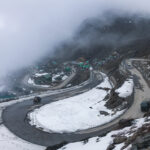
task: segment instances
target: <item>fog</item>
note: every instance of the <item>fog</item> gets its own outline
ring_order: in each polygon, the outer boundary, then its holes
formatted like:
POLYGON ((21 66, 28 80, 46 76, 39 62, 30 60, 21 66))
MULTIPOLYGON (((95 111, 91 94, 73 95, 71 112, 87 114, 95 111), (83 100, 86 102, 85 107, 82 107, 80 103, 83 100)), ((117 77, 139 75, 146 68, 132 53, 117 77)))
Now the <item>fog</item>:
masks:
POLYGON ((133 15, 135 14, 139 16, 149 17, 150 13, 150 1, 148 0, 110 0, 58 0, 12 0, 0 0, 0 78, 5 76, 12 71, 16 70, 29 65, 40 59, 48 53, 52 56, 56 46, 57 46, 62 42, 71 39, 78 29, 84 20, 89 18, 98 17, 106 23, 107 21, 110 22, 114 19, 110 17, 107 18, 105 14, 109 12, 115 14, 119 16, 124 15, 133 15))

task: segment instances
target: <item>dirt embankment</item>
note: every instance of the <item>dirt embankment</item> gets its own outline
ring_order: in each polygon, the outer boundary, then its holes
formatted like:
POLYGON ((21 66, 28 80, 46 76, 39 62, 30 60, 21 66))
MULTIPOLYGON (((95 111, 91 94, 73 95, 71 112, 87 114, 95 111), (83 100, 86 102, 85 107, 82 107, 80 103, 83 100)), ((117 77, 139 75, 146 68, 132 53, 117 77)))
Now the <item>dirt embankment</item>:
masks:
POLYGON ((119 88, 129 76, 126 74, 121 74, 119 70, 119 66, 123 58, 120 58, 120 59, 110 62, 112 63, 107 63, 104 67, 105 72, 106 72, 113 83, 114 87, 111 91, 108 97, 106 97, 107 101, 106 103, 106 107, 110 109, 121 109, 121 110, 126 108, 130 106, 130 102, 133 97, 133 95, 129 97, 125 98, 123 98, 119 97, 117 93, 114 91, 119 88))

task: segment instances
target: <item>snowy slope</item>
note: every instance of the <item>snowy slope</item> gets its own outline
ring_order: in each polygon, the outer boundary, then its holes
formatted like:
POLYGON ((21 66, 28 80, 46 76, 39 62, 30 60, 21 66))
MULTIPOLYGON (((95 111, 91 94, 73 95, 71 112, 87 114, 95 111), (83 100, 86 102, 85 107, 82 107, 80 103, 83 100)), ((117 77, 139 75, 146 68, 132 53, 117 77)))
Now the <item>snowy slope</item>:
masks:
POLYGON ((134 86, 133 79, 130 79, 126 80, 122 86, 115 91, 117 94, 118 92, 118 96, 124 98, 125 98, 129 96, 133 93, 133 88, 134 86))
MULTIPOLYGON (((30 119, 31 121, 30 123, 37 126, 42 128, 46 131, 51 132, 61 132, 59 133, 66 132, 74 132, 80 130, 82 130, 94 127, 104 124, 112 120, 122 113, 124 111, 119 111, 115 113, 111 110, 107 109, 105 106, 106 100, 104 100, 107 95, 109 94, 110 90, 108 91, 102 89, 94 88, 89 91, 79 95, 72 97, 59 101, 48 104, 44 106, 39 109, 37 109, 33 112, 29 114, 30 119), (100 114, 100 111, 104 111, 107 115, 101 114, 100 114)), ((112 88, 111 87, 111 86, 108 78, 106 76, 104 80, 98 87, 112 88)))
MULTIPOLYGON (((150 126, 150 120, 149 122, 145 121, 145 118, 142 118, 135 120, 135 125, 134 123, 131 127, 127 127, 119 130, 109 132, 106 136, 102 137, 97 137, 91 138, 86 141, 73 143, 68 144, 63 147, 58 149, 59 150, 65 150, 63 149, 68 150, 105 150, 107 149, 109 145, 113 143, 114 136, 112 135, 120 135, 124 136, 129 137, 133 136, 134 133, 145 124, 147 124, 149 123, 150 126)), ((121 150, 122 148, 125 144, 124 142, 120 144, 116 144, 114 149, 112 150, 121 150)), ((132 145, 130 145, 123 150, 129 150, 128 148, 132 145)))
POLYGON ((0 103, 0 125, 1 123, 0 128, 0 150, 45 150, 45 147, 33 144, 23 140, 19 138, 9 131, 2 123, 3 123, 2 116, 2 112, 5 107, 12 105, 16 103, 24 101, 28 99, 29 98, 21 98, 23 99, 10 101, 8 102, 0 103))
POLYGON ((1 125, 0 128, 0 150, 45 150, 45 148, 44 147, 32 144, 21 139, 12 134, 5 126, 1 125))

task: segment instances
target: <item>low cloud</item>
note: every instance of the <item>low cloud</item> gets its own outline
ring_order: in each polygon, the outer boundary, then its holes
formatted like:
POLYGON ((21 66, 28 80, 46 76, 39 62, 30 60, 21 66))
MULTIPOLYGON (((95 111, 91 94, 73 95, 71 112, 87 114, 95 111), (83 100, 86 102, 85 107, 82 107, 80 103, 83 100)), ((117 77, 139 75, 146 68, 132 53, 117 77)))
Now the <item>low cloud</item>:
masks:
POLYGON ((71 39, 74 34, 78 29, 81 24, 88 18, 98 17, 106 23, 108 22, 110 23, 113 19, 110 14, 107 17, 106 12, 112 12, 118 16, 127 15, 136 15, 144 17, 149 17, 150 13, 150 1, 146 0, 141 1, 137 0, 131 0, 133 1, 125 0, 60 0, 62 1, 54 0, 12 0, 6 0, 4 1, 0 0, 0 77, 4 76, 11 71, 27 66, 38 60, 49 52, 52 56, 56 46, 62 42, 71 39))

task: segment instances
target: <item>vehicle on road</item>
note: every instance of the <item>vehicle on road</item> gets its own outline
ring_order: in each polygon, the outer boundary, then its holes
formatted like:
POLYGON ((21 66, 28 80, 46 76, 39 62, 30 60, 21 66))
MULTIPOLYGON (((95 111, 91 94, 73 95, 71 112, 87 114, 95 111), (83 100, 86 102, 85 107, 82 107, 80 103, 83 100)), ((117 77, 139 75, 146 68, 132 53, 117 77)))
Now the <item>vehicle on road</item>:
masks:
POLYGON ((42 99, 40 98, 42 97, 36 97, 38 96, 34 97, 33 102, 33 104, 40 104, 42 99))

